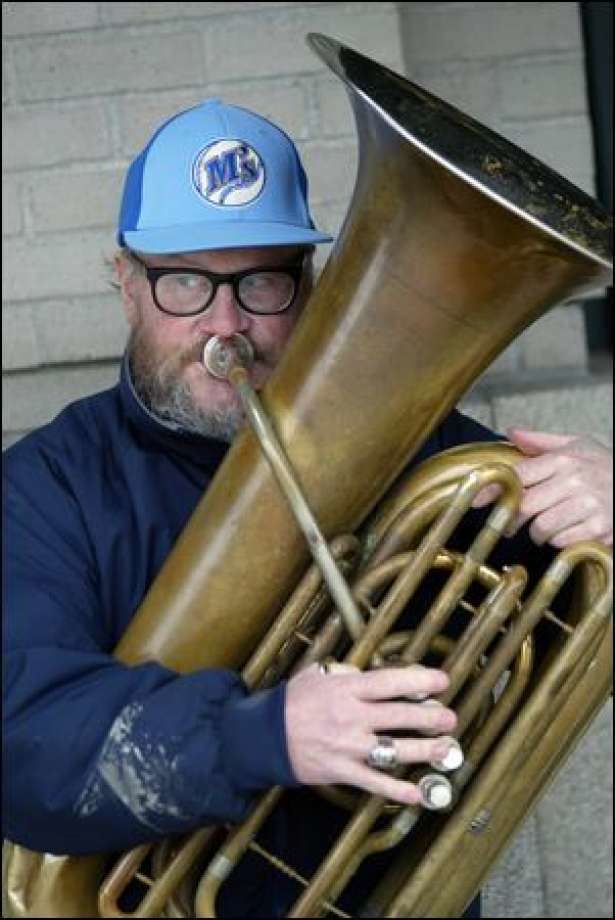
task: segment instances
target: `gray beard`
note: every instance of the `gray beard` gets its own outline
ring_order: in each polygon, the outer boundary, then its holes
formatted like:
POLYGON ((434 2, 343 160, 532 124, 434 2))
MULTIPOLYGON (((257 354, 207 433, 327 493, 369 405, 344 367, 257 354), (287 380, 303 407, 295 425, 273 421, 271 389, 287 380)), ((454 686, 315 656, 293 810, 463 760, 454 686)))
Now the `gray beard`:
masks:
POLYGON ((244 422, 243 412, 240 407, 205 411, 194 404, 189 390, 183 383, 171 381, 163 394, 148 405, 135 382, 135 388, 150 411, 164 422, 169 422, 185 431, 224 442, 231 443, 244 422))
POLYGON ((195 404, 188 386, 178 379, 177 373, 170 369, 166 373, 151 359, 146 345, 137 332, 133 332, 128 343, 128 355, 131 378, 136 394, 148 411, 165 424, 184 431, 228 443, 232 442, 245 420, 243 412, 240 406, 218 409, 206 410, 195 404))

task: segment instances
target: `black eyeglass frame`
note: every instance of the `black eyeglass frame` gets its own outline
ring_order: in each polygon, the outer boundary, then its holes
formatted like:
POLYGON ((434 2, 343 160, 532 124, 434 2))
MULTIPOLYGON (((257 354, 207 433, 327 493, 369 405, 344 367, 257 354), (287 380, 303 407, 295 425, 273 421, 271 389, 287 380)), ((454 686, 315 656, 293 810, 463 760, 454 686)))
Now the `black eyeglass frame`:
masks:
POLYGON ((217 273, 205 269, 189 267, 152 267, 143 262, 134 252, 130 250, 130 255, 145 271, 150 287, 153 300, 158 309, 165 314, 177 317, 189 317, 198 315, 206 311, 214 300, 220 284, 228 283, 232 285, 235 298, 242 310, 249 314, 257 316, 276 316, 288 311, 295 301, 299 290, 301 278, 304 270, 305 254, 302 254, 300 262, 283 265, 255 267, 231 273, 217 273), (244 277, 267 272, 281 272, 287 274, 293 279, 295 286, 291 301, 285 306, 272 312, 258 311, 245 305, 238 290, 239 283, 244 277), (156 283, 160 277, 168 274, 193 274, 205 277, 212 283, 213 287, 210 297, 204 305, 195 310, 188 312, 174 312, 162 306, 156 295, 156 283))

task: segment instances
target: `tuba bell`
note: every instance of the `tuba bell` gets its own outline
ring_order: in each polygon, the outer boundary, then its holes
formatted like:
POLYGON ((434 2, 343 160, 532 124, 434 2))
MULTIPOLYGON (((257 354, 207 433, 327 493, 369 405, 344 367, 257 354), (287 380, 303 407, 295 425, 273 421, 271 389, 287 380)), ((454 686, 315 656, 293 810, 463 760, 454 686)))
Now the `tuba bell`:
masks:
MULTIPOLYGON (((212 666, 241 670, 248 687, 261 688, 299 667, 330 654, 363 668, 437 658, 452 677, 445 701, 457 708, 466 763, 448 779, 453 803, 442 812, 388 806, 381 798, 322 790, 350 815, 339 840, 292 909, 291 916, 317 916, 332 910, 343 888, 367 854, 398 844, 390 868, 361 911, 363 916, 458 917, 477 891, 498 855, 610 692, 611 557, 606 548, 589 542, 559 553, 536 586, 526 591, 526 574, 515 565, 496 572, 487 561, 519 504, 520 484, 513 470, 518 457, 511 445, 475 445, 425 462, 410 480, 398 479, 421 446, 484 369, 519 333, 552 306, 606 285, 612 277, 608 217, 593 200, 532 157, 447 104, 377 63, 325 36, 310 35, 310 46, 344 83, 354 112, 359 143, 359 167, 353 199, 337 242, 262 401, 288 462, 349 584, 362 618, 350 628, 328 597, 317 567, 306 570, 310 555, 302 532, 252 429, 238 437, 114 653, 129 666, 153 659, 181 673, 212 666), (465 554, 447 545, 479 489, 497 482, 502 496, 465 554), (434 605, 411 631, 395 626, 423 580, 435 571, 442 582, 434 605), (468 627, 452 646, 442 633, 456 608, 467 610, 468 627), (565 618, 551 610, 559 590, 574 580, 574 595, 565 618), (553 641, 538 657, 533 636, 545 626, 553 641), (480 588, 479 601, 465 599, 472 584, 480 588)), ((125 855, 100 889, 105 857, 52 857, 15 848, 9 866, 9 916, 67 917, 124 916, 118 896, 151 848, 145 845, 125 855), (38 874, 37 885, 24 886, 24 865, 38 874)), ((156 857, 157 875, 135 916, 215 916, 216 890, 246 849, 284 791, 274 788, 259 800, 243 825, 231 831, 196 882, 191 876, 215 832, 207 827, 156 857), (181 887, 189 889, 188 904, 182 904, 181 887)))

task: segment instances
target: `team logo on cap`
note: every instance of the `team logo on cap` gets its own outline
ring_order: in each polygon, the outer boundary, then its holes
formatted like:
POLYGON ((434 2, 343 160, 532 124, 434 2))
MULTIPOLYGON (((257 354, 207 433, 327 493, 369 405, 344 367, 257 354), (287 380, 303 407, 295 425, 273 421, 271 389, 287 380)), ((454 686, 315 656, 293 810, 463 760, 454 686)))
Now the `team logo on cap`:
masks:
POLYGON ((214 204, 228 206, 244 205, 250 203, 260 194, 265 182, 265 173, 263 161, 256 151, 246 143, 240 140, 220 140, 203 149, 198 155, 194 165, 193 176, 195 185, 199 193, 208 201, 214 204))

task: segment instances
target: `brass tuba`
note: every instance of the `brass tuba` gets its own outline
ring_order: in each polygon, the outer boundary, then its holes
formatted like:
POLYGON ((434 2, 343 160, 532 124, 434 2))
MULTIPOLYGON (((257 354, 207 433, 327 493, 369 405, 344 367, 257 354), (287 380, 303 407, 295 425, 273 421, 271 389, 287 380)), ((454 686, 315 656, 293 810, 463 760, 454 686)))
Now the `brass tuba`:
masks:
MULTIPOLYGON (((498 573, 486 563, 520 500, 514 450, 508 445, 466 447, 428 462, 376 507, 430 434, 494 357, 550 306, 610 283, 609 220, 594 201, 535 159, 450 106, 380 65, 322 35, 309 36, 311 47, 347 86, 360 142, 356 189, 341 234, 280 365, 261 396, 302 490, 351 585, 363 620, 348 629, 323 590, 318 570, 309 569, 306 541, 251 430, 237 439, 115 652, 127 665, 154 659, 181 672, 212 666, 241 669, 249 687, 263 686, 311 660, 332 654, 363 667, 437 657, 452 676, 447 701, 457 709, 466 762, 450 779, 454 805, 441 814, 389 806, 376 796, 355 796, 336 788, 323 792, 350 812, 344 833, 290 914, 315 917, 328 910, 365 855, 398 842, 397 858, 361 913, 366 916, 459 916, 498 854, 610 691, 610 553, 599 544, 584 544, 558 555, 534 590, 525 593, 526 576, 517 565, 498 573), (503 495, 466 554, 446 547, 477 490, 496 481, 503 495), (435 570, 445 580, 434 606, 413 631, 393 629, 421 581, 435 570), (565 620, 550 610, 555 595, 576 574, 575 600, 565 620), (441 634, 452 609, 468 612, 468 627, 453 645, 441 634), (544 624, 554 633, 549 652, 534 661, 533 635, 544 624), (472 583, 483 591, 476 602, 464 598, 472 583), (346 536, 361 527, 362 541, 346 536)), ((149 849, 145 845, 125 855, 98 894, 105 858, 48 857, 16 849, 12 863, 14 890, 9 916, 123 916, 116 897, 149 849), (28 889, 19 873, 28 862, 39 882, 28 889)), ((273 789, 256 804, 245 825, 232 831, 212 860, 187 908, 175 897, 214 832, 204 828, 162 857, 158 878, 135 916, 212 916, 218 886, 242 852, 257 845, 253 835, 283 793, 273 789)))

